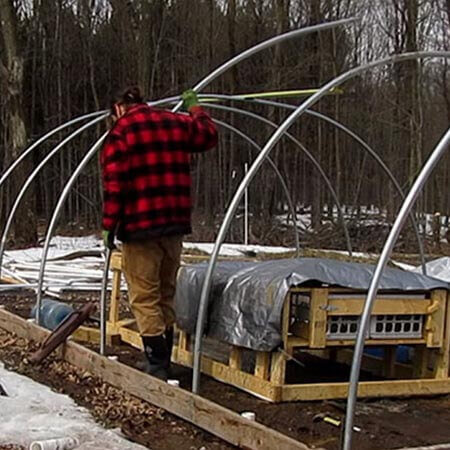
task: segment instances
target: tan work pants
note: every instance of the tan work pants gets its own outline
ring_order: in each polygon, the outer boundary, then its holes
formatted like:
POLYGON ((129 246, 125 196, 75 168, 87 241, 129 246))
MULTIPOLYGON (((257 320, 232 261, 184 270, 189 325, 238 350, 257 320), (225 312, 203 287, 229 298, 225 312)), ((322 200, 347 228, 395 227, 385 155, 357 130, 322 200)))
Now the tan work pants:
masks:
POLYGON ((163 334, 167 328, 173 325, 175 321, 174 300, 177 271, 179 267, 182 247, 182 236, 169 236, 147 241, 124 243, 122 249, 122 267, 128 286, 128 294, 131 308, 137 322, 138 330, 142 336, 154 336, 163 334))

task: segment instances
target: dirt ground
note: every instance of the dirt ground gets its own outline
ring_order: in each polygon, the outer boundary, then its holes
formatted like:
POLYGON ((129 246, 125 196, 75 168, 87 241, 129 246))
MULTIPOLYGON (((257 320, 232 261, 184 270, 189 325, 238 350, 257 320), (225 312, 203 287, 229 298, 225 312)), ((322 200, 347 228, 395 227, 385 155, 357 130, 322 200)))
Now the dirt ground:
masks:
POLYGON ((0 330, 0 360, 4 362, 6 367, 51 387, 54 391, 67 394, 74 399, 76 403, 89 409, 97 420, 109 428, 120 428, 125 437, 133 441, 155 450, 190 449, 188 450, 209 449, 223 450, 235 448, 209 434, 167 413, 163 410, 133 397, 122 391, 111 386, 63 361, 50 357, 38 366, 32 366, 26 363, 26 357, 37 348, 35 344, 0 330))
MULTIPOLYGON (((87 374, 83 374, 64 362, 49 358, 41 366, 33 367, 23 364, 23 358, 30 349, 30 344, 22 339, 17 339, 0 330, 0 359, 9 367, 53 388, 57 391, 69 394, 77 403, 88 408, 99 421, 111 427, 119 427, 129 439, 155 449, 226 449, 234 447, 159 409, 126 394, 87 374)), ((399 398, 358 401, 355 423, 362 430, 354 434, 354 448, 360 450, 386 450, 450 442, 450 395, 421 398, 399 398)), ((321 447, 327 450, 339 450, 340 429, 326 423, 313 421, 316 415, 322 413, 342 419, 345 402, 296 402, 280 404, 271 404, 225 384, 220 383, 206 376, 202 376, 201 392, 203 396, 237 412, 254 411, 259 422, 288 435, 313 447, 321 447)), ((332 379, 348 380, 348 367, 307 356, 298 355, 307 368, 300 371, 294 361, 288 368, 288 376, 292 377, 304 374, 300 378, 306 380, 313 374, 325 381, 332 379)), ((1 295, 0 300, 11 311, 28 318, 31 306, 34 302, 33 296, 23 293, 19 295, 1 295)), ((125 345, 108 350, 118 355, 121 362, 137 367, 143 360, 141 352, 125 345)), ((175 365, 173 377, 179 379, 182 388, 190 389, 191 370, 175 365)), ((77 299, 72 295, 71 300, 85 301, 87 295, 77 299)), ((362 373, 362 379, 373 379, 370 375, 362 373)), ((90 346, 94 351, 96 346, 90 346)))

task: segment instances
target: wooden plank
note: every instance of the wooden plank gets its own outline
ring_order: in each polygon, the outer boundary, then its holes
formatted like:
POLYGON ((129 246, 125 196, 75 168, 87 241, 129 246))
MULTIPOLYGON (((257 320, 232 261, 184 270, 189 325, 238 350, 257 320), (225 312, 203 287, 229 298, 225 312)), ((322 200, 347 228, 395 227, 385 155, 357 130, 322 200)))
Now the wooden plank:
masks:
MULTIPOLYGON (((425 344, 427 340, 420 338, 421 339, 411 338, 402 338, 398 339, 392 338, 394 339, 369 339, 365 341, 365 345, 372 346, 395 345, 416 345, 425 344)), ((326 345, 331 347, 338 346, 349 346, 354 347, 355 343, 355 339, 350 340, 350 339, 345 340, 335 339, 329 339, 326 341, 326 345)))
POLYGON ((445 329, 443 342, 442 347, 438 350, 438 354, 436 360, 435 373, 435 377, 440 379, 444 379, 449 377, 450 356, 450 301, 449 299, 450 295, 448 294, 446 298, 445 307, 445 323, 444 327, 445 329))
POLYGON ((232 346, 229 357, 229 367, 233 369, 236 369, 241 370, 242 354, 241 348, 234 346, 232 346))
POLYGON ((85 326, 81 326, 73 333, 72 333, 71 337, 76 340, 88 342, 93 343, 99 343, 100 341, 100 329, 85 326))
MULTIPOLYGON (((329 295, 335 295, 344 294, 357 295, 359 294, 365 296, 367 295, 367 291, 363 289, 357 289, 341 287, 330 287, 323 285, 324 286, 317 286, 324 289, 327 289, 329 295)), ((395 296, 401 298, 404 294, 399 294, 398 290, 382 289, 384 290, 378 290, 378 296, 389 295, 395 296)), ((310 293, 316 287, 291 287, 289 292, 296 293, 310 293)), ((409 297, 412 295, 426 295, 431 291, 421 290, 415 291, 408 291, 407 296, 409 297)))
POLYGON ((271 357, 270 380, 271 383, 277 385, 284 385, 285 381, 286 355, 279 351, 277 352, 272 352, 271 357))
MULTIPOLYGON (((268 381, 265 381, 252 374, 228 367, 230 366, 214 360, 206 356, 202 356, 201 361, 201 369, 202 373, 210 376, 216 379, 232 385, 268 401, 279 401, 279 387, 268 381)), ((191 367, 193 362, 193 353, 178 349, 176 362, 191 367)))
POLYGON ((418 346, 414 348, 413 367, 413 378, 425 378, 428 373, 428 369, 429 355, 430 351, 427 347, 422 345, 423 346, 418 346))
MULTIPOLYGON (((441 394, 446 394, 450 393, 450 379, 396 380, 382 381, 360 382, 358 390, 358 397, 384 397, 415 396, 441 394)), ((317 384, 306 384, 286 385, 281 387, 281 401, 305 401, 331 399, 340 399, 347 398, 348 388, 348 383, 319 383, 317 384)))
MULTIPOLYGON (((63 346, 63 356, 66 361, 101 378, 106 382, 156 406, 160 407, 173 414, 239 447, 258 450, 310 450, 306 445, 254 421, 243 418, 238 414, 213 402, 185 390, 170 385, 146 374, 116 361, 112 361, 73 342, 69 342, 63 346)), ((48 331, 4 310, 0 310, 0 327, 23 338, 41 341, 48 335, 48 331)))
POLYGON ((111 269, 115 270, 122 271, 122 253, 119 251, 113 251, 111 255, 111 259, 110 264, 111 269))
MULTIPOLYGON (((392 315, 397 314, 427 314, 427 309, 430 304, 430 299, 404 298, 399 299, 387 298, 377 298, 373 307, 372 315, 384 315, 388 314, 392 315)), ((364 307, 365 297, 359 298, 329 298, 328 302, 329 306, 329 310, 328 315, 332 316, 361 315, 364 307)))
POLYGON ((429 308, 430 312, 426 320, 425 329, 427 341, 427 347, 432 348, 439 348, 443 346, 445 326, 446 312, 447 290, 437 289, 432 291, 431 297, 432 303, 429 308))
POLYGON ((109 322, 116 323, 119 319, 119 310, 121 290, 121 271, 115 269, 113 272, 112 287, 110 299, 109 318, 109 322))
POLYGON ((255 376, 264 380, 268 380, 270 372, 269 368, 270 358, 270 352, 267 352, 260 351, 256 352, 256 357, 254 374, 255 376))
POLYGON ((292 335, 288 337, 288 342, 287 340, 286 348, 299 347, 308 347, 309 343, 308 339, 304 337, 292 336, 292 335))
POLYGON ((324 288, 313 288, 311 294, 309 324, 309 344, 310 348, 324 348, 326 345, 327 310, 328 302, 328 290, 324 288))
POLYGON ((291 296, 289 292, 287 292, 289 293, 285 296, 282 317, 281 330, 281 335, 283 344, 285 349, 286 349, 286 344, 288 339, 290 326, 291 299, 291 296))
POLYGON ((125 327, 133 329, 133 327, 136 323, 136 321, 137 320, 129 318, 131 319, 126 319, 118 320, 117 322, 113 323, 109 321, 107 321, 107 333, 110 334, 116 334, 118 335, 120 328, 125 327))
POLYGON ((178 345, 180 349, 187 351, 189 351, 190 336, 187 335, 187 333, 180 329, 179 334, 179 338, 178 345))
POLYGON ((391 347, 393 346, 389 347, 385 347, 383 351, 384 351, 383 364, 383 376, 389 378, 394 378, 395 376, 396 353, 396 351, 397 347, 391 347))
POLYGON ((1 276, 0 279, 0 283, 13 284, 19 284, 23 283, 23 281, 13 278, 9 276, 1 276))
POLYGON ((138 349, 142 350, 143 348, 142 339, 138 331, 130 329, 126 327, 121 327, 117 330, 122 340, 123 341, 138 349))

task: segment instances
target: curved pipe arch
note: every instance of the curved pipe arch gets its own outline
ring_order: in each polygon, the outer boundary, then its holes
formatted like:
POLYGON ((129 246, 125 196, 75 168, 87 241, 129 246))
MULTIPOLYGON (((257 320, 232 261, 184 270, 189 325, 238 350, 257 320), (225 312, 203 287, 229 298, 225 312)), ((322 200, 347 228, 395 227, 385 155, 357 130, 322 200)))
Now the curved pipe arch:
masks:
MULTIPOLYGON (((290 134, 286 132, 286 137, 294 143, 303 152, 318 171, 325 182, 337 206, 340 220, 343 228, 348 250, 350 256, 352 256, 352 249, 348 231, 337 194, 333 187, 331 182, 322 168, 320 164, 312 154, 306 148, 303 144, 290 134)), ((260 121, 274 128, 278 128, 278 125, 260 115, 241 109, 228 106, 213 104, 206 104, 204 105, 216 109, 222 109, 242 114, 260 121)))
POLYGON ((80 116, 65 123, 51 130, 47 133, 41 137, 35 142, 25 149, 21 154, 6 170, 0 178, 0 188, 2 185, 15 169, 23 160, 27 155, 31 153, 34 149, 44 142, 53 135, 62 130, 74 124, 83 120, 98 116, 106 113, 108 111, 99 111, 80 116))
MULTIPOLYGON (((405 194, 392 172, 382 159, 369 144, 358 135, 343 124, 330 117, 316 111, 307 109, 305 113, 327 122, 338 128, 357 142, 372 156, 389 178, 402 199, 405 199, 405 194)), ((419 252, 421 260, 422 272, 426 276, 426 263, 424 253, 423 241, 422 241, 415 218, 412 212, 410 214, 410 219, 418 242, 419 252)), ((284 103, 260 99, 253 99, 252 101, 256 103, 267 104, 293 110, 297 108, 295 106, 284 103)))
MULTIPOLYGON (((0 246, 0 276, 1 274, 3 257, 8 233, 12 224, 14 216, 18 207, 28 188, 35 178, 50 159, 69 142, 78 135, 91 126, 104 119, 107 116, 104 114, 94 119, 76 130, 68 136, 49 152, 27 178, 18 194, 10 211, 1 237, 0 246)), ((39 311, 38 309, 36 315, 38 324, 39 322, 39 311)))
MULTIPOLYGON (((49 225, 44 243, 38 281, 36 306, 37 311, 36 315, 37 323, 39 323, 43 284, 46 263, 50 241, 61 209, 66 198, 70 190, 78 176, 100 146, 105 138, 107 133, 105 133, 86 154, 68 181, 64 189, 59 198, 49 225)), ((85 129, 106 117, 106 114, 86 124, 63 141, 42 161, 33 173, 22 190, 24 192, 34 178, 49 159, 69 141, 78 134, 85 129)), ((295 214, 294 206, 287 186, 281 174, 276 166, 270 158, 268 161, 279 178, 291 209, 291 213, 295 214)), ((221 122, 220 124, 227 127, 244 138, 260 151, 262 150, 250 137, 225 122, 221 122)), ((161 104, 168 103, 178 100, 179 97, 172 97, 150 103, 154 106, 161 104)), ((295 236, 297 256, 299 253, 299 246, 298 229, 297 229, 294 215, 295 236)), ((16 199, 15 206, 10 215, 11 221, 22 195, 16 199)))
MULTIPOLYGON (((285 41, 308 33, 321 31, 352 23, 357 19, 355 18, 348 18, 310 26, 295 30, 289 31, 285 33, 275 36, 255 45, 235 56, 218 67, 209 74, 193 87, 193 89, 196 93, 200 91, 216 78, 235 65, 251 56, 263 50, 285 41)), ((172 111, 175 112, 179 110, 182 105, 182 101, 179 101, 173 109, 172 111)))
MULTIPOLYGON (((405 196, 400 186, 390 170, 376 153, 362 138, 339 122, 318 112, 306 109, 305 113, 315 116, 328 122, 339 128, 362 145, 372 156, 382 168, 393 183, 393 184, 403 199, 405 196)), ((38 146, 54 134, 73 124, 86 119, 108 113, 104 109, 103 111, 95 112, 80 116, 52 130, 40 138, 22 153, 19 158, 12 163, 12 164, 0 178, 0 188, 3 183, 22 160, 38 146)), ((217 94, 212 94, 213 97, 260 103, 280 107, 287 109, 295 109, 295 106, 284 103, 260 99, 252 99, 254 100, 243 99, 237 96, 228 96, 217 94)), ((418 241, 419 250, 422 266, 422 271, 426 276, 426 269, 423 245, 413 213, 410 214, 412 224, 418 241)), ((152 103, 155 105, 176 100, 180 97, 171 97, 152 103)), ((1 265, 3 250, 0 249, 0 274, 1 272, 1 265)), ((347 238, 347 245, 349 248, 349 238, 347 238)))
MULTIPOLYGON (((194 86, 193 90, 197 92, 199 91, 220 75, 241 61, 253 55, 262 50, 270 47, 276 44, 310 32, 321 31, 339 26, 348 24, 355 21, 355 18, 348 18, 307 27, 297 30, 287 32, 269 39, 258 44, 240 53, 217 68, 203 79, 198 84, 194 86)), ((42 274, 40 270, 39 281, 38 300, 40 300, 42 289, 42 274)), ((173 109, 175 113, 182 105, 181 99, 173 109)), ((104 138, 100 141, 100 145, 104 138)), ((37 314, 39 314, 39 310, 38 308, 37 314)))
MULTIPOLYGON (((307 109, 305 113, 325 121, 340 129, 357 142, 372 156, 386 174, 391 181, 401 197, 404 199, 405 195, 400 185, 395 177, 388 167, 381 158, 370 145, 366 142, 358 135, 343 124, 328 116, 313 110, 307 109)), ((244 102, 251 102, 263 104, 271 106, 280 107, 285 109, 296 110, 295 106, 289 104, 262 99, 244 99, 239 96, 216 94, 200 94, 198 98, 214 98, 237 101, 244 102)), ((411 212, 410 218, 418 243, 420 257, 422 268, 422 273, 426 276, 426 264, 423 245, 414 215, 411 212)), ((215 107, 204 102, 204 106, 215 107)))
POLYGON ((202 289, 197 319, 194 352, 192 392, 197 393, 199 388, 199 381, 201 350, 201 341, 203 333, 207 301, 210 293, 212 274, 216 264, 219 250, 229 226, 232 215, 233 216, 246 188, 253 178, 264 160, 281 137, 295 121, 299 117, 310 107, 318 101, 328 92, 333 88, 338 86, 344 82, 371 68, 386 64, 391 64, 412 59, 417 59, 429 57, 450 57, 450 52, 440 51, 435 52, 415 52, 395 55, 354 68, 340 75, 324 85, 318 92, 314 94, 300 105, 296 110, 289 115, 267 142, 262 151, 255 160, 236 192, 230 204, 218 234, 216 240, 209 262, 202 289))
POLYGON ((108 133, 109 132, 105 132, 86 153, 67 182, 62 192, 54 209, 54 212, 50 221, 47 231, 42 253, 39 274, 37 290, 36 309, 36 316, 37 322, 39 325, 39 315, 41 307, 41 301, 43 286, 44 274, 50 241, 63 204, 78 176, 100 147, 108 133))
MULTIPOLYGON (((105 132, 87 152, 67 182, 56 205, 47 230, 42 253, 36 292, 36 318, 38 325, 39 323, 41 306, 45 267, 47 259, 49 246, 52 235, 62 207, 66 198, 79 175, 84 168, 89 162, 103 142, 108 132, 105 132)), ((155 106, 162 104, 179 100, 180 96, 175 96, 153 102, 148 103, 155 106)), ((108 112, 103 112, 105 117, 110 114, 108 112)), ((105 267, 109 266, 109 261, 107 261, 105 267)))
MULTIPOLYGON (((298 229, 297 224, 295 207, 287 185, 282 175, 276 165, 271 158, 268 158, 268 162, 271 167, 274 171, 281 184, 289 205, 289 207, 293 216, 293 221, 295 237, 296 252, 297 258, 300 253, 300 246, 298 229)), ((228 129, 241 137, 245 140, 254 148, 259 152, 263 149, 252 139, 249 136, 233 126, 227 123, 217 119, 213 119, 214 122, 228 129)))
POLYGON ((434 168, 450 145, 450 129, 448 129, 424 165, 416 180, 411 188, 402 205, 384 246, 373 275, 365 302, 357 335, 351 370, 344 433, 343 450, 351 450, 353 424, 359 377, 362 356, 364 348, 365 336, 381 277, 402 228, 419 194, 434 168))

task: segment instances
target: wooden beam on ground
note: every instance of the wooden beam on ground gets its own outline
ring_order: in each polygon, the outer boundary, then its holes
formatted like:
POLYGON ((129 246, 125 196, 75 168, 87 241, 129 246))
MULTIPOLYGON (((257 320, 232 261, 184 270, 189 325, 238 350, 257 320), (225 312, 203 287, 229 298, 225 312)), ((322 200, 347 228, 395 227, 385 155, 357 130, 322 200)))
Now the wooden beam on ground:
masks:
MULTIPOLYGON (((430 379, 408 380, 396 380, 359 382, 358 389, 358 397, 392 397, 442 394, 446 394, 450 393, 450 379, 430 379)), ((281 401, 303 401, 329 399, 345 399, 348 395, 348 383, 334 383, 298 384, 286 385, 281 387, 281 401)))
MULTIPOLYGON (((63 347, 61 353, 63 359, 73 365, 88 371, 106 382, 139 398, 163 409, 211 433, 232 444, 242 448, 260 450, 310 450, 306 445, 254 421, 243 418, 238 414, 211 401, 190 392, 168 384, 119 362, 111 360, 69 340, 63 347)), ((47 337, 50 332, 9 312, 4 309, 0 309, 0 328, 24 338, 36 341, 41 341, 47 337)))

